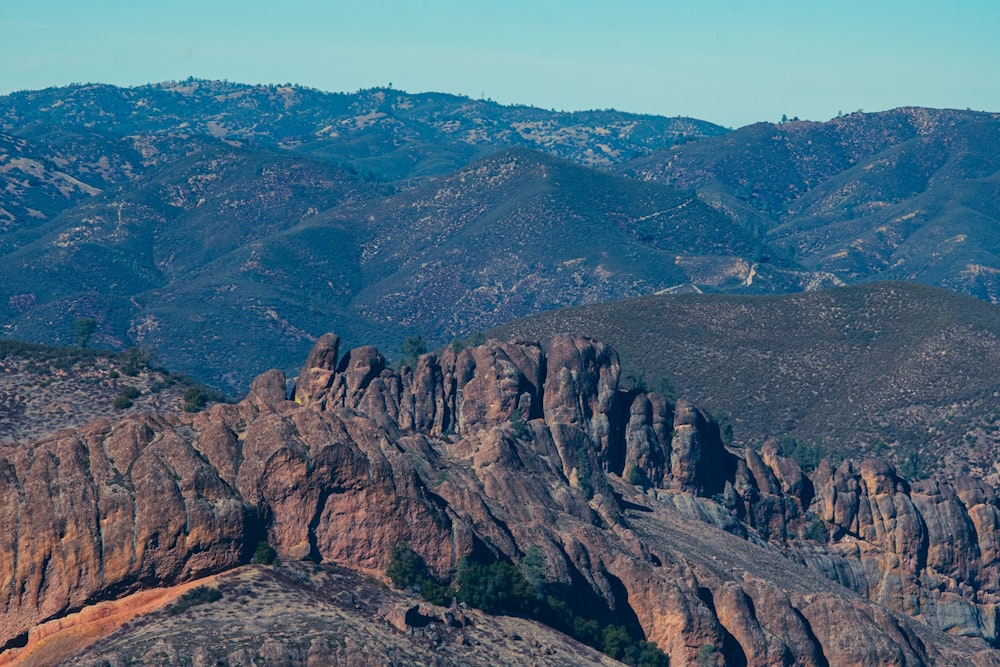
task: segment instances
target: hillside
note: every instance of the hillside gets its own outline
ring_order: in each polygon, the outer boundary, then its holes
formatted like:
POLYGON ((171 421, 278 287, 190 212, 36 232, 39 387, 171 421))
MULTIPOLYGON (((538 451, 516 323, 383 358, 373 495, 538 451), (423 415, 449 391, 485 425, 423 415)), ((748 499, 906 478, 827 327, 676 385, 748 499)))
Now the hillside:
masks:
POLYGON ((763 251, 758 239, 691 195, 668 187, 598 172, 533 150, 500 151, 457 172, 398 189, 370 184, 349 171, 310 159, 202 140, 189 143, 190 154, 124 186, 91 197, 51 219, 2 234, 0 275, 7 298, 0 301, 4 329, 8 336, 59 344, 71 343, 73 319, 92 316, 98 323, 96 343, 118 349, 137 344, 154 349, 169 366, 232 393, 242 393, 262 366, 292 370, 318 332, 334 324, 352 341, 371 340, 395 352, 406 337, 418 332, 439 343, 543 309, 629 297, 696 283, 706 290, 788 291, 816 281, 811 272, 754 261, 763 251))
POLYGON ((945 287, 989 301, 1000 303, 1000 237, 996 233, 1000 218, 1000 114, 951 110, 904 108, 873 114, 852 113, 823 123, 801 122, 751 125, 726 135, 670 149, 630 163, 623 170, 636 177, 695 189, 700 197, 741 224, 763 232, 768 241, 806 268, 832 274, 845 283, 872 280, 912 280, 945 287))
MULTIPOLYGON (((349 93, 329 93, 293 85, 254 86, 235 83, 192 79, 129 88, 92 84, 18 92, 0 98, 0 130, 30 141, 39 140, 41 147, 68 146, 66 136, 84 135, 109 141, 125 139, 142 157, 127 156, 128 169, 137 170, 184 150, 184 139, 208 136, 227 143, 272 148, 346 166, 382 181, 450 172, 499 148, 520 147, 539 149, 582 164, 595 166, 615 164, 680 142, 726 133, 725 128, 695 119, 631 114, 610 110, 559 112, 525 106, 505 106, 489 101, 439 93, 412 93, 388 88, 376 88, 349 93)), ((88 182, 86 175, 100 164, 112 172, 123 161, 111 159, 104 163, 69 159, 67 174, 88 182)))
POLYGON ((349 284, 356 279, 356 244, 337 240, 345 235, 338 226, 300 235, 310 243, 304 248, 288 247, 281 235, 335 205, 379 194, 370 185, 345 170, 322 163, 261 150, 232 147, 216 142, 190 141, 190 154, 139 180, 91 198, 32 228, 23 227, 0 238, 4 259, 0 272, 4 285, 0 309, 6 336, 65 345, 73 341, 72 324, 76 317, 92 317, 98 322, 94 345, 119 349, 137 345, 154 349, 166 365, 234 393, 244 393, 249 376, 261 367, 257 354, 271 349, 262 365, 283 365, 290 356, 280 356, 287 346, 300 355, 310 346, 310 331, 321 330, 326 322, 343 320, 351 295, 349 284), (306 284, 319 277, 297 271, 300 264, 328 265, 319 284, 306 284), (282 279, 260 266, 276 256, 282 279), (230 372, 238 373, 227 382, 222 376, 230 372))
POLYGON ((178 414, 186 407, 185 394, 190 390, 196 392, 187 404, 190 409, 201 409, 208 401, 215 402, 223 397, 183 377, 153 366, 143 352, 135 348, 120 353, 76 348, 59 348, 0 339, 0 442, 14 444, 40 439, 65 428, 78 428, 100 417, 117 418, 142 411, 153 411, 165 414, 178 414))
POLYGON ((259 369, 273 366, 292 372, 319 332, 335 328, 351 343, 373 342, 394 357, 407 337, 420 333, 434 346, 539 311, 666 292, 791 293, 885 278, 915 280, 995 300, 994 278, 1000 268, 996 229, 997 119, 993 114, 915 109, 845 116, 826 123, 759 124, 729 133, 703 122, 600 111, 566 114, 433 93, 411 94, 386 88, 335 95, 293 86, 255 86, 191 80, 124 89, 95 85, 22 92, 0 98, 0 322, 4 337, 70 345, 75 317, 97 320, 96 345, 121 350, 134 345, 156 350, 165 365, 233 394, 242 394, 259 369))
POLYGON ((624 354, 624 377, 656 390, 672 392, 729 415, 736 444, 758 447, 769 437, 788 438, 843 456, 881 455, 895 461, 912 475, 944 470, 953 477, 964 472, 995 481, 1000 478, 995 452, 1000 440, 1000 383, 994 370, 1000 366, 1000 308, 941 289, 906 283, 877 283, 788 296, 662 295, 548 312, 513 322, 488 332, 492 336, 544 340, 556 332, 571 332, 607 340, 624 354))
POLYGON ((416 594, 389 589, 380 581, 343 568, 294 561, 277 567, 253 565, 165 589, 141 592, 116 601, 103 603, 39 627, 25 648, 0 653, 0 665, 29 664, 33 667, 79 666, 95 667, 106 664, 214 665, 278 663, 289 666, 389 663, 397 665, 459 665, 540 664, 569 667, 580 665, 621 665, 609 657, 539 623, 513 617, 491 616, 470 608, 460 612, 428 606, 416 594), (210 597, 198 598, 196 592, 218 592, 210 597), (188 606, 183 595, 200 602, 188 606))
POLYGON ((368 215, 368 239, 361 251, 361 265, 370 282, 354 301, 360 313, 379 322, 402 324, 437 340, 447 340, 530 313, 571 304, 598 302, 697 284, 704 290, 781 291, 800 288, 814 277, 806 272, 753 264, 762 247, 760 240, 684 191, 612 176, 531 151, 503 151, 448 176, 434 180, 395 197, 336 212, 345 222, 368 215))

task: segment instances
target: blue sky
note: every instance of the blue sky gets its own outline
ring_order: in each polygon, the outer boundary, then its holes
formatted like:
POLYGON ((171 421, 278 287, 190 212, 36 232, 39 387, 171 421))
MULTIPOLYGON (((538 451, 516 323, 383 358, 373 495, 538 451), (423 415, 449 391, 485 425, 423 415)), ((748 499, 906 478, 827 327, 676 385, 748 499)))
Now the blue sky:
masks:
POLYGON ((734 127, 787 115, 821 121, 857 109, 872 111, 910 105, 1000 111, 1000 3, 995 0, 839 0, 835 2, 768 0, 618 0, 614 2, 545 0, 480 3, 467 0, 242 1, 0 0, 0 93, 79 82, 102 82, 127 86, 192 76, 252 83, 298 83, 333 92, 388 85, 413 92, 438 91, 564 110, 611 107, 632 112, 691 116, 734 127))

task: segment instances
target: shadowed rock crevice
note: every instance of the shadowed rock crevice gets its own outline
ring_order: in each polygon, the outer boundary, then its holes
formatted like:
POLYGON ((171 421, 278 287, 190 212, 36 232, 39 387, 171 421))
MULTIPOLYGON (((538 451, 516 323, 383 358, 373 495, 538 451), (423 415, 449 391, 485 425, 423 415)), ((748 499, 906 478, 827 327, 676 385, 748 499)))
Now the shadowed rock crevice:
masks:
MULTIPOLYGON (((721 653, 727 666, 740 667, 746 667, 748 663, 746 654, 739 643, 729 630, 720 624, 719 628, 722 634, 722 641, 721 646, 717 648, 721 653)), ((718 616, 715 604, 713 592, 708 587, 699 587, 697 591, 697 597, 710 611, 714 616, 718 616)))
POLYGON ((823 646, 814 632, 807 618, 801 614, 798 610, 793 608, 792 611, 798 622, 804 630, 808 638, 815 650, 815 658, 817 667, 832 667, 824 654, 823 646))
POLYGON ((322 561, 322 557, 316 536, 316 532, 322 518, 328 499, 334 492, 332 489, 324 489, 320 493, 314 514, 308 525, 308 534, 309 550, 308 559, 318 563, 322 561))

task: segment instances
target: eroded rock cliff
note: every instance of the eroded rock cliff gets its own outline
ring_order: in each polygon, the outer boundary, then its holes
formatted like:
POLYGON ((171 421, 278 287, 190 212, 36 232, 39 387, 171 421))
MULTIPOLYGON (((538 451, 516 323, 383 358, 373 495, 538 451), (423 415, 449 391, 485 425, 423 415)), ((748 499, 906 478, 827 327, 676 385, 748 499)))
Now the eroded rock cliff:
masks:
POLYGON ((0 452, 0 606, 0 642, 16 642, 35 624, 97 600, 224 570, 247 561, 259 540, 266 539, 283 558, 328 562, 375 575, 383 572, 391 544, 402 540, 423 557, 432 573, 443 577, 468 555, 519 562, 531 548, 542 556, 544 578, 593 610, 637 629, 671 655, 672 664, 829 665, 999 663, 996 645, 1000 506, 992 489, 967 479, 955 488, 931 480, 911 486, 880 460, 822 466, 807 476, 771 442, 758 451, 726 450, 712 419, 693 404, 620 388, 617 353, 597 341, 565 335, 547 343, 498 342, 422 356, 412 369, 392 370, 374 347, 360 347, 341 355, 336 335, 320 337, 287 401, 284 375, 272 370, 256 379, 246 400, 193 415, 106 420, 0 452))

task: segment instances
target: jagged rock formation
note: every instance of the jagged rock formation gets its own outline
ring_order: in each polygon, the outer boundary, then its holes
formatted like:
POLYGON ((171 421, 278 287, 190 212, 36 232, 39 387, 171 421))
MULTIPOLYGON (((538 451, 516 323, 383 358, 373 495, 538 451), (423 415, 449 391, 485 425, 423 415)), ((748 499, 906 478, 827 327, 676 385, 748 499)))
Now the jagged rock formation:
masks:
POLYGON ((465 555, 520 561, 531 546, 544 556, 544 577, 569 592, 575 602, 638 629, 670 654, 673 665, 699 664, 1000 664, 996 624, 1000 507, 992 489, 968 480, 954 488, 935 481, 910 486, 879 460, 823 466, 808 477, 772 443, 758 451, 727 451, 710 416, 684 400, 672 405, 659 395, 619 389, 620 363, 613 349, 589 339, 560 334, 547 344, 495 342, 421 357, 414 367, 393 371, 374 347, 360 347, 340 356, 338 337, 329 334, 318 341, 296 383, 293 400, 286 400, 284 374, 273 370, 257 378, 244 402, 177 417, 133 416, 115 425, 106 420, 23 447, 2 450, 0 560, 1 641, 15 640, 38 622, 96 600, 151 585, 180 581, 242 563, 264 536, 283 558, 317 560, 379 575, 393 542, 405 540, 438 576, 449 573, 465 555))

